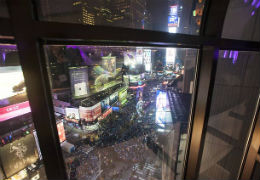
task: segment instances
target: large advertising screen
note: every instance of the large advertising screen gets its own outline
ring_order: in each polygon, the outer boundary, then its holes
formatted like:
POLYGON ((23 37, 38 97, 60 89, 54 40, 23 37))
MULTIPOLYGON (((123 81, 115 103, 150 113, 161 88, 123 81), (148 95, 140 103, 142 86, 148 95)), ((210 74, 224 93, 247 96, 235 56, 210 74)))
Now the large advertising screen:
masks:
POLYGON ((124 104, 127 100, 127 88, 122 89, 121 92, 120 90, 118 96, 119 94, 119 100, 120 104, 124 104))
POLYGON ((141 75, 139 74, 137 75, 129 75, 129 82, 132 83, 137 83, 142 80, 141 75))
POLYGON ((20 66, 7 66, 3 67, 0 67, 0 85, 1 89, 0 98, 0 121, 4 121, 15 117, 18 116, 31 112, 31 111, 27 97, 22 70, 20 66))
POLYGON ((91 107, 84 107, 80 106, 79 109, 80 118, 84 119, 87 122, 93 121, 98 118, 101 114, 101 103, 97 103, 97 104, 91 107))
POLYGON ((35 140, 32 134, 30 134, 17 140, 2 147, 0 147, 0 155, 3 169, 7 177, 9 177, 13 175, 28 166, 37 161, 38 157, 38 153, 36 145, 35 140))
POLYGON ((102 57, 102 67, 106 72, 106 74, 113 74, 113 76, 116 72, 116 57, 106 56, 107 57, 102 57))
POLYGON ((64 125, 62 121, 58 123, 57 124, 57 129, 60 142, 64 142, 66 139, 64 125))
POLYGON ((143 56, 145 68, 145 71, 150 72, 151 70, 151 49, 144 49, 143 56))
POLYGON ((156 111, 171 111, 170 108, 170 106, 167 93, 165 92, 159 91, 157 92, 156 103, 156 111))
POLYGON ((88 71, 87 67, 72 67, 70 68, 69 69, 70 78, 71 86, 72 96, 75 98, 80 98, 85 97, 87 96, 89 92, 88 87, 88 71))
POLYGON ((176 52, 176 48, 166 48, 166 65, 174 65, 175 63, 176 52))
POLYGON ((139 74, 144 72, 143 57, 143 49, 138 48, 137 47, 136 52, 132 51, 128 51, 124 52, 124 64, 125 66, 129 67, 128 73, 131 74, 139 74))
POLYGON ((142 64, 143 62, 143 48, 136 48, 136 61, 135 59, 136 63, 137 64, 142 64))
POLYGON ((118 101, 118 92, 114 92, 116 93, 111 94, 109 98, 110 98, 110 104, 111 106, 118 101))
POLYGON ((79 110, 78 108, 65 108, 66 118, 67 121, 71 121, 77 123, 78 123, 79 119, 80 119, 79 110))
MULTIPOLYGON (((111 67, 106 67, 106 71, 102 66, 97 65, 91 66, 89 66, 89 84, 90 92, 92 93, 96 93, 107 89, 108 88, 113 87, 113 86, 122 82, 122 77, 120 71, 119 69, 119 72, 116 68, 115 73, 110 73, 112 72, 115 65, 115 64, 111 67), (111 72, 108 71, 107 70, 111 70, 111 72)), ((116 59, 110 59, 113 61, 116 59)))

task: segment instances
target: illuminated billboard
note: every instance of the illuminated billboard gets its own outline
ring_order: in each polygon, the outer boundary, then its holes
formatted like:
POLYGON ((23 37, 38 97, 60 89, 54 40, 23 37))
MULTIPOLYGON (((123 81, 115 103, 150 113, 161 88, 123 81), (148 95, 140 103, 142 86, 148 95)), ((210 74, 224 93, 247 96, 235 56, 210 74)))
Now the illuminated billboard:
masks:
POLYGON ((156 111, 171 111, 170 108, 168 97, 166 92, 159 91, 157 96, 156 99, 156 111))
POLYGON ((60 142, 64 142, 66 139, 64 127, 63 122, 59 122, 58 124, 57 122, 57 129, 60 142))
POLYGON ((108 115, 112 113, 112 108, 110 108, 105 112, 103 113, 105 114, 103 114, 101 119, 103 119, 107 117, 108 115))
POLYGON ((178 9, 177 5, 172 5, 174 6, 170 6, 168 18, 168 32, 171 33, 177 33, 177 29, 179 26, 179 24, 180 18, 178 17, 177 10, 178 9))
POLYGON ((166 92, 158 91, 157 90, 156 103, 156 121, 155 119, 156 124, 163 128, 165 127, 165 124, 170 123, 172 123, 172 118, 170 106, 168 96, 166 92))
POLYGON ((177 5, 172 5, 174 6, 170 6, 170 10, 169 15, 177 15, 177 5))
POLYGON ((135 52, 133 51, 127 51, 125 52, 124 53, 124 64, 125 66, 129 66, 131 68, 135 68, 136 63, 137 65, 135 57, 135 52))
POLYGON ((87 122, 93 121, 98 118, 101 114, 101 103, 98 103, 93 106, 89 107, 84 107, 80 106, 79 109, 80 118, 84 119, 87 122))
POLYGON ((88 91, 88 71, 87 67, 72 67, 74 68, 69 68, 70 79, 71 85, 71 89, 73 98, 80 98, 85 97, 87 96, 89 92, 88 91))
POLYGON ((38 160, 38 153, 35 140, 32 134, 29 134, 28 136, 22 137, 18 140, 14 141, 11 143, 7 144, 4 146, 0 147, 0 155, 3 169, 7 177, 9 177, 15 174, 26 167, 34 163, 38 160))
POLYGON ((0 121, 3 121, 31 112, 30 106, 27 97, 22 70, 20 66, 7 66, 3 67, 0 67, 0 85, 1 89, 0 98, 0 121))
POLYGON ((104 73, 109 74, 115 74, 116 72, 116 57, 106 56, 107 57, 102 57, 102 67, 106 72, 104 73))
POLYGON ((145 69, 145 71, 150 72, 151 70, 151 49, 144 49, 143 56, 144 63, 145 69))
POLYGON ((138 64, 142 64, 143 62, 143 49, 141 48, 136 48, 136 61, 135 59, 136 62, 134 63, 138 64))
POLYGON ((176 48, 166 48, 166 65, 174 65, 175 63, 176 52, 176 48))
POLYGON ((129 75, 129 82, 132 83, 137 83, 142 80, 141 75, 139 74, 137 75, 129 75))
MULTIPOLYGON (((122 77, 120 73, 120 70, 115 69, 115 73, 111 73, 106 70, 102 67, 98 65, 94 65, 96 66, 90 66, 88 67, 89 79, 89 84, 90 92, 92 93, 96 93, 107 89, 108 88, 112 87, 122 82, 122 77)), ((114 68, 112 67, 108 67, 106 68, 111 70, 114 68)))
POLYGON ((124 52, 124 65, 128 67, 129 67, 128 73, 131 74, 139 74, 144 72, 143 55, 143 49, 139 48, 138 49, 137 47, 136 52, 132 51, 128 51, 124 52))
POLYGON ((30 112, 31 112, 30 106, 28 101, 24 102, 16 104, 15 104, 8 106, 0 108, 0 122, 3 121, 19 116, 26 114, 30 112))
POLYGON ((79 113, 79 109, 77 108, 65 108, 66 117, 65 117, 67 121, 71 121, 77 123, 78 123, 78 122, 80 118, 79 113))
POLYGON ((118 101, 118 92, 114 92, 116 93, 111 94, 109 98, 110 98, 110 104, 111 106, 118 101))
POLYGON ((178 25, 178 17, 176 16, 170 15, 172 16, 168 16, 168 27, 177 27, 178 25))
POLYGON ((120 90, 118 94, 119 98, 119 101, 121 105, 125 103, 126 103, 127 99, 127 88, 122 89, 121 92, 120 90))

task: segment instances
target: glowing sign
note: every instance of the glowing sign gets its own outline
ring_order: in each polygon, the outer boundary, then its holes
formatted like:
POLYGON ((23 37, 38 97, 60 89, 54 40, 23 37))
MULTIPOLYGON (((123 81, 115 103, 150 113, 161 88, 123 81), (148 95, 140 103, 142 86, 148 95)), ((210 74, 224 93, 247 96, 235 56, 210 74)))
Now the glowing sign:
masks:
POLYGON ((172 15, 170 16, 168 16, 168 27, 177 27, 178 25, 178 16, 173 15, 175 16, 172 15))
POLYGON ((170 6, 170 10, 169 15, 177 15, 177 6, 175 4, 174 6, 170 6))
POLYGON ((173 65, 175 63, 176 49, 177 48, 166 48, 166 65, 171 64, 173 65))
POLYGON ((66 140, 64 127, 63 122, 61 122, 57 124, 57 129, 60 142, 62 142, 66 140))
POLYGON ((145 71, 151 71, 151 49, 144 49, 143 54, 144 63, 145 67, 145 71))
POLYGON ((27 101, 25 102, 24 102, 8 106, 1 108, 0 109, 0 122, 3 121, 19 116, 23 115, 27 113, 31 112, 30 106, 28 101, 27 101))

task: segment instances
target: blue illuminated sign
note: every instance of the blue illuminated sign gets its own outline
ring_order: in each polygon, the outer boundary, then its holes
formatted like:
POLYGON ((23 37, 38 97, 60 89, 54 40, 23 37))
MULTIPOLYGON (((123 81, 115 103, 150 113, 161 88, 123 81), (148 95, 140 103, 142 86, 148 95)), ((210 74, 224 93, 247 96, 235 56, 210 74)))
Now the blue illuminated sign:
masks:
POLYGON ((168 17, 168 26, 173 26, 177 27, 178 25, 178 17, 173 15, 169 16, 168 17))

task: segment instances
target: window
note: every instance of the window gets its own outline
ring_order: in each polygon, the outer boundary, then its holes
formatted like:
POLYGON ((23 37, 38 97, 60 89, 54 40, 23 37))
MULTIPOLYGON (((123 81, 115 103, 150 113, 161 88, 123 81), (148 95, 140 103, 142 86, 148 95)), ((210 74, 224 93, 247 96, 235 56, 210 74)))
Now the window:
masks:
POLYGON ((252 176, 256 153, 260 145, 259 136, 260 112, 259 79, 259 15, 258 0, 129 0, 10 0, 6 1, 0 0, 0 73, 16 70, 20 76, 13 78, 7 78, 8 74, 1 78, 0 108, 20 114, 25 112, 18 110, 20 103, 25 104, 26 113, 0 122, 0 139, 14 143, 3 144, 0 148, 0 179, 72 179, 157 179, 241 179, 249 180, 252 176), (22 144, 12 135, 25 129, 23 140, 34 153, 32 161, 21 167, 19 162, 11 168, 5 164, 14 158, 1 153, 15 143, 22 144), (18 83, 11 92, 2 93, 14 81, 18 83), (14 104, 7 104, 16 95, 25 99, 15 99, 14 104), (18 54, 21 62, 10 68, 7 63, 18 62, 18 54), (23 76, 26 86, 18 82, 23 76))
POLYGON ((219 56, 215 82, 213 96, 205 141, 200 169, 199 179, 235 179, 238 175, 239 166, 242 159, 243 151, 248 135, 254 114, 257 101, 259 94, 260 82, 259 75, 259 60, 260 54, 255 52, 246 52, 227 50, 223 50, 219 52, 219 56))
POLYGON ((94 177, 101 179, 118 179, 139 178, 146 179, 150 178, 159 179, 182 179, 183 173, 184 156, 186 149, 190 107, 193 90, 195 68, 197 53, 197 49, 166 48, 110 46, 82 46, 69 45, 65 46, 45 46, 47 56, 49 73, 52 89, 54 107, 60 140, 67 169, 68 176, 72 179, 90 179, 94 177))
POLYGON ((222 37, 227 38, 256 41, 259 41, 260 39, 260 2, 256 0, 251 1, 247 0, 231 0, 229 4, 225 20, 224 25, 222 36, 222 37), (234 17, 238 18, 240 20, 238 21, 234 21, 234 17))
POLYGON ((37 178, 45 179, 46 177, 37 135, 35 130, 33 121, 32 121, 30 105, 27 97, 23 74, 20 64, 17 51, 15 45, 6 45, 0 44, 0 84, 1 88, 0 99, 0 140, 1 138, 0 147, 0 156, 1 162, 0 175, 0 179, 26 179, 37 178))
POLYGON ((140 29, 161 31, 173 33, 198 34, 199 32, 202 14, 204 7, 204 1, 190 0, 183 1, 165 0, 157 1, 159 0, 127 0, 123 1, 119 0, 113 0, 109 1, 103 0, 94 1, 80 0, 75 1, 67 0, 63 1, 59 0, 37 0, 39 11, 40 19, 46 21, 78 23, 90 25, 100 25, 140 29))

